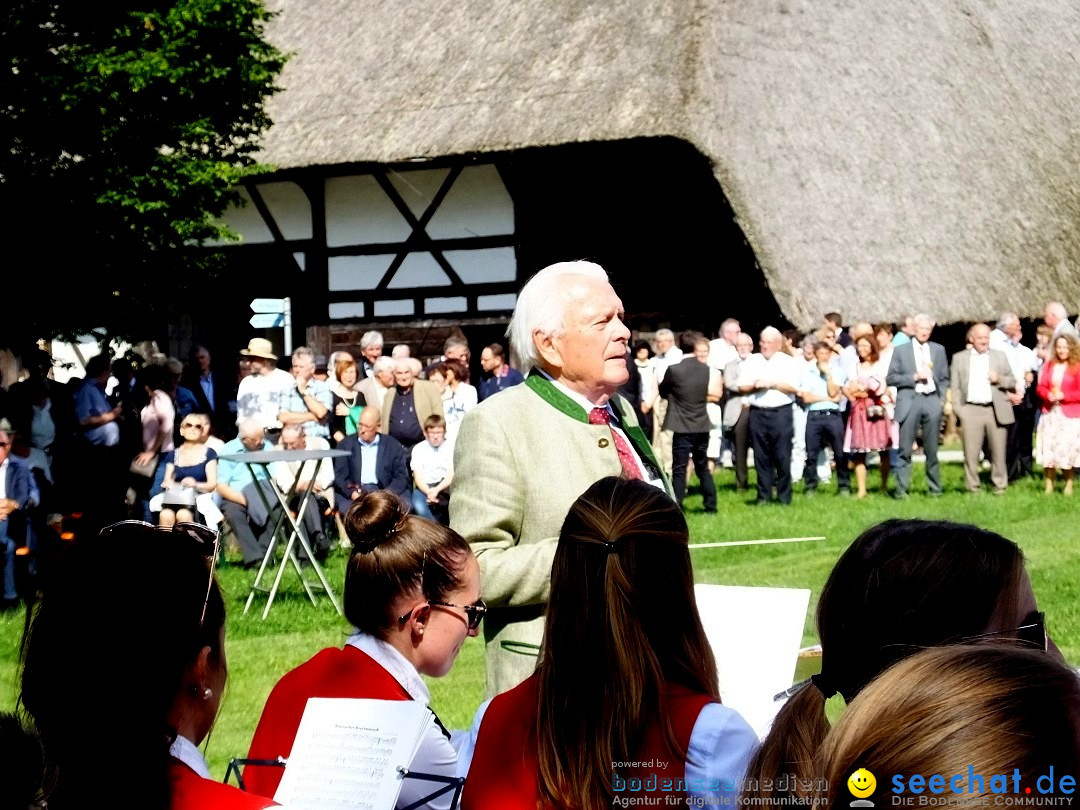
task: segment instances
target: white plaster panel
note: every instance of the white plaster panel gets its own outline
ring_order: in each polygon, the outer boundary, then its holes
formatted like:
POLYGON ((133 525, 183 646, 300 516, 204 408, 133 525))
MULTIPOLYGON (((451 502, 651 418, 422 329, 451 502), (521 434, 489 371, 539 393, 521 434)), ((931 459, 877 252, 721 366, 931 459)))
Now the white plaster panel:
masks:
POLYGON ((411 234, 412 229, 372 176, 366 175, 331 178, 325 182, 327 246, 334 247, 369 244, 402 242, 411 234))
POLYGON ((340 256, 330 257, 328 261, 328 288, 332 291, 359 290, 370 290, 375 288, 385 273, 394 257, 392 254, 379 254, 368 256, 340 256))
POLYGON ((444 256, 465 284, 503 282, 511 282, 515 280, 517 271, 516 250, 512 247, 444 251, 444 256))
MULTIPOLYGON (((273 236, 259 212, 252 202, 249 194, 246 189, 240 188, 239 192, 244 201, 244 206, 231 206, 225 211, 220 220, 235 232, 240 235, 242 244, 253 244, 268 243, 273 241, 273 236)), ((206 243, 215 246, 234 244, 231 242, 215 240, 206 243)))
POLYGON ((513 293, 505 294, 485 295, 477 297, 477 308, 484 311, 503 310, 511 310, 515 307, 517 295, 513 293))
POLYGON ((411 300, 385 300, 383 301, 376 301, 374 305, 374 314, 376 317, 399 316, 414 315, 414 302, 411 300))
POLYGON ((311 239, 313 235, 310 203, 306 195, 297 183, 290 182, 274 182, 257 185, 257 189, 285 240, 311 239))
POLYGON ((388 172, 388 178, 411 211, 418 219, 425 213, 449 173, 450 169, 425 169, 427 170, 405 171, 392 170, 388 172))
POLYGON ((432 286, 445 286, 450 284, 450 279, 429 252, 415 252, 407 255, 402 264, 395 273, 388 286, 392 289, 402 289, 432 286))
POLYGON ((336 303, 330 303, 328 312, 330 319, 362 318, 365 317, 365 306, 364 302, 340 302, 336 303))
POLYGON ((467 299, 464 297, 444 297, 440 298, 429 298, 424 301, 425 314, 464 313, 467 308, 467 299))
POLYGON ((495 167, 491 164, 465 168, 456 180, 426 228, 428 235, 434 239, 465 238, 477 236, 509 235, 514 233, 514 212, 512 200, 495 167))

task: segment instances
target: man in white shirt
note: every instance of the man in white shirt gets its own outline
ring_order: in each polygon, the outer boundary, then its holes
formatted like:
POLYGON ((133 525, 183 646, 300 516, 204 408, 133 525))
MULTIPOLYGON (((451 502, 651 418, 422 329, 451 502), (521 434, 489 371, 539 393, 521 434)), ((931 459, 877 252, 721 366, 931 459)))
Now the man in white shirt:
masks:
POLYGON ((780 504, 790 504, 792 495, 791 458, 794 429, 792 408, 798 384, 798 366, 794 358, 782 351, 783 334, 770 325, 761 332, 759 342, 761 351, 747 359, 739 371, 739 392, 748 395, 749 408, 749 429, 757 478, 757 505, 770 503, 774 483, 780 504))
POLYGON ((1008 395, 1015 392, 1016 381, 1004 352, 989 348, 991 331, 989 325, 977 323, 968 331, 967 340, 971 347, 953 356, 950 378, 952 391, 952 402, 960 419, 964 450, 966 487, 968 492, 980 492, 979 463, 980 452, 985 441, 992 468, 991 475, 995 494, 1004 494, 1008 483, 1006 460, 1007 426, 1014 422, 1014 415, 1008 395))
MULTIPOLYGON (((672 454, 673 432, 662 428, 667 412, 667 399, 657 396, 652 405, 654 424, 654 434, 652 438, 652 445, 664 472, 670 479, 672 472, 672 454)), ((681 361, 683 357, 683 351, 675 345, 675 336, 672 330, 664 328, 657 331, 655 335, 655 353, 651 361, 657 386, 662 381, 668 367, 681 361)))
POLYGON ((277 355, 272 352, 272 342, 263 338, 254 338, 249 341, 248 347, 239 353, 250 362, 251 373, 240 381, 237 393, 237 426, 247 419, 255 419, 265 429, 274 430, 280 428, 279 415, 288 392, 295 387, 295 380, 290 373, 276 367, 277 355))
MULTIPOLYGON (((710 341, 707 365, 722 375, 727 365, 740 357, 735 344, 741 329, 739 321, 733 318, 728 318, 722 322, 717 339, 710 341)), ((723 418, 723 401, 716 403, 710 403, 707 408, 713 427, 710 433, 708 454, 710 459, 726 459, 730 461, 732 449, 731 443, 726 436, 723 418)))
POLYGON ((1038 404, 1035 399, 1035 385, 1039 362, 1034 350, 1022 344, 1022 326, 1018 315, 1012 311, 1001 314, 996 327, 990 334, 990 348, 1004 352, 1016 381, 1016 389, 1006 394, 1013 409, 1014 421, 1008 428, 1006 443, 1006 462, 1010 482, 1032 474, 1034 468, 1033 449, 1033 435, 1038 404))

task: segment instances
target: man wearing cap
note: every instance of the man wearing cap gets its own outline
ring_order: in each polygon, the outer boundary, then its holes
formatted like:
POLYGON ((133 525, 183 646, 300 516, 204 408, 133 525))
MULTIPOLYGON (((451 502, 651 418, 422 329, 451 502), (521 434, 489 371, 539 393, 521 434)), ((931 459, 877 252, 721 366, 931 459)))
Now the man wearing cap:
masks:
POLYGON ((264 429, 280 427, 279 414, 282 410, 286 396, 295 385, 293 375, 276 367, 277 355, 273 353, 271 341, 263 338, 251 338, 247 348, 240 351, 240 355, 250 362, 251 373, 240 381, 237 394, 237 425, 247 419, 255 419, 264 429))

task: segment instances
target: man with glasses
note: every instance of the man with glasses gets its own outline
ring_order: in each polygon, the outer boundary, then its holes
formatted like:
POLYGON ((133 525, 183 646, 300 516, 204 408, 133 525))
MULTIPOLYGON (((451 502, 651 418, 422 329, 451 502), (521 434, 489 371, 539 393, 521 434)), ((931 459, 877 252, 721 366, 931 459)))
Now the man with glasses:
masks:
POLYGON ((379 433, 381 417, 379 409, 369 404, 360 414, 357 434, 348 436, 339 444, 337 449, 347 451, 349 456, 334 458, 334 479, 337 509, 343 516, 353 501, 358 499, 362 494, 382 489, 390 490, 408 502, 412 496, 406 451, 398 441, 390 436, 379 433))
MULTIPOLYGON (((280 507, 275 493, 270 488, 275 485, 262 465, 249 465, 223 458, 219 460, 216 492, 221 500, 221 510, 241 549, 244 568, 252 568, 260 563, 271 542, 280 507)), ((240 422, 238 436, 225 444, 219 456, 274 449, 266 439, 261 425, 255 418, 240 422)))
POLYGON ((3 592, 0 598, 0 610, 5 611, 16 607, 19 601, 15 580, 15 548, 26 543, 27 511, 31 504, 31 482, 28 468, 14 462, 10 457, 12 436, 5 421, 0 427, 0 544, 4 552, 3 592))

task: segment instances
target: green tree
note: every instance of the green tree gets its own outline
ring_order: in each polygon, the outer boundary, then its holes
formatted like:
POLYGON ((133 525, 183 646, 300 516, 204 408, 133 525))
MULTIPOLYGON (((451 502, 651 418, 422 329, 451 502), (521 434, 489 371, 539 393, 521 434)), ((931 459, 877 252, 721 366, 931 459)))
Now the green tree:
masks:
POLYGON ((286 57, 263 37, 270 14, 260 0, 115 0, 93 4, 82 0, 7 0, 0 15, 0 42, 10 64, 0 75, 0 201, 7 225, 6 313, 0 320, 0 335, 10 345, 21 339, 69 334, 102 325, 112 335, 156 337, 176 301, 195 307, 206 300, 227 256, 203 245, 233 237, 214 220, 238 197, 235 189, 244 178, 266 169, 254 160, 260 137, 271 124, 264 106, 286 57))

